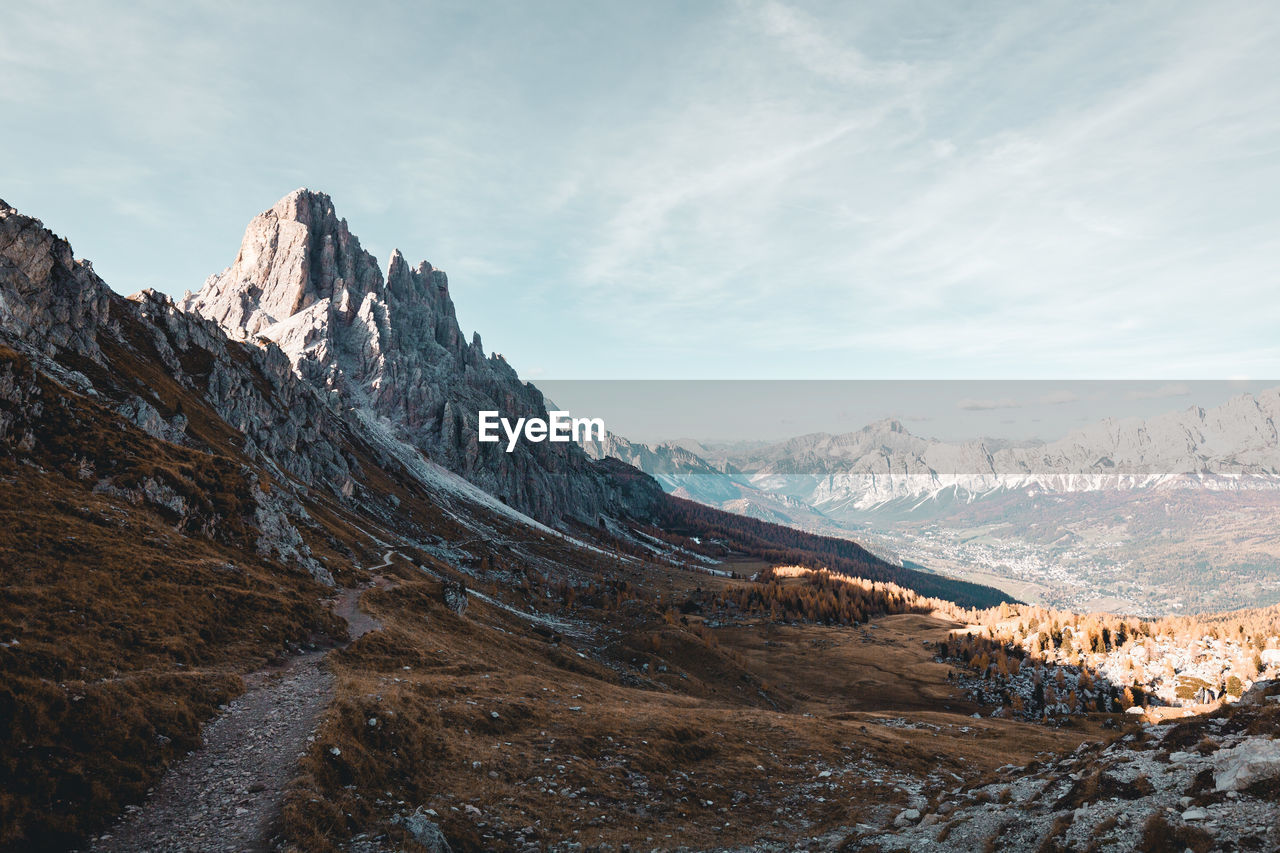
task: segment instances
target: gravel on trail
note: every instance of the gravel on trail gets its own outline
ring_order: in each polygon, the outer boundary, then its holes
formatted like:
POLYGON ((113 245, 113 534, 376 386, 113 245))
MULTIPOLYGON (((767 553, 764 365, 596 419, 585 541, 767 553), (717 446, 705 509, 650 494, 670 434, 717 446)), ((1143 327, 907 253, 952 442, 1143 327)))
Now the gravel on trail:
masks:
MULTIPOLYGON (((131 806, 112 829, 95 839, 88 849, 94 853, 138 853, 152 850, 167 853, 204 853, 266 851, 273 849, 272 830, 279 816, 285 790, 332 695, 335 681, 325 664, 326 651, 312 651, 291 658, 280 665, 245 676, 246 690, 204 728, 202 746, 170 769, 141 806, 131 806)), ((334 603, 335 612, 347 621, 351 640, 382 626, 357 606, 362 589, 342 590, 334 603)), ((378 586, 389 585, 379 577, 378 586)))

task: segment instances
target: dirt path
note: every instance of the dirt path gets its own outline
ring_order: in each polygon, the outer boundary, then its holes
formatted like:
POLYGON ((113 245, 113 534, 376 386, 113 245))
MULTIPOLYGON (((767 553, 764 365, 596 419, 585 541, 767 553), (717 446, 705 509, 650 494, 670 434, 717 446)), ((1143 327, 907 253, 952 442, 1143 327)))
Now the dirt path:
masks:
MULTIPOLYGON (((156 850, 165 853, 213 853, 217 851, 270 851, 270 835, 281 808, 285 788, 321 716, 333 696, 333 676, 323 664, 325 652, 310 652, 291 659, 279 667, 260 671, 246 677, 246 691, 205 727, 203 747, 169 770, 143 805, 132 807, 111 831, 97 838, 89 849, 95 853, 137 853, 156 850)), ((382 626, 357 606, 364 588, 341 590, 333 604, 335 612, 347 621, 351 640, 382 626)), ((393 555, 389 551, 374 573, 389 566, 393 555)), ((375 585, 385 588, 391 583, 378 575, 375 585)))

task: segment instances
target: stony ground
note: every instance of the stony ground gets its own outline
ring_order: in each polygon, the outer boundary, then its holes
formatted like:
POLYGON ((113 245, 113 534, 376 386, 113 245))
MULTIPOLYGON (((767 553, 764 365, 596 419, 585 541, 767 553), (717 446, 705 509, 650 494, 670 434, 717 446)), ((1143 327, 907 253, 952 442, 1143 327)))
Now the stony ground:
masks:
POLYGON ((1176 724, 1150 725, 1109 745, 1083 744, 1074 754, 1043 766, 1008 767, 991 783, 952 792, 925 809, 903 810, 887 828, 861 827, 843 849, 884 851, 1057 850, 1122 851, 1271 851, 1280 849, 1280 744, 1275 738, 1276 699, 1262 694, 1280 692, 1274 684, 1264 684, 1239 707, 1176 724))

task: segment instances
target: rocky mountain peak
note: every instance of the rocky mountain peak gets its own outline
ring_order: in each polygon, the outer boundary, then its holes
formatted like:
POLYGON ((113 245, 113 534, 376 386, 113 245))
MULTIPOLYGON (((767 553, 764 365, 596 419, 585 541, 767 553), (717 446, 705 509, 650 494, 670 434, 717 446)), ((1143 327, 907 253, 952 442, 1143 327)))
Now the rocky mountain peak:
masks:
POLYGON ((274 338, 267 330, 323 302, 349 316, 358 311, 368 294, 381 294, 384 280, 375 259, 363 249, 344 221, 337 217, 332 200, 326 195, 299 188, 250 221, 235 260, 229 268, 209 278, 199 294, 187 294, 181 303, 185 310, 194 311, 218 322, 234 337, 247 338, 261 334, 274 338))
POLYGON ((865 432, 873 434, 881 434, 888 433, 907 434, 908 430, 902 422, 895 418, 884 418, 870 424, 864 428, 865 432))
POLYGON ((496 445, 477 443, 478 411, 495 410, 518 417, 547 417, 541 392, 523 383, 503 358, 486 358, 478 332, 468 344, 458 324, 446 274, 424 261, 413 267, 398 249, 392 253, 384 276, 373 256, 363 249, 327 195, 300 188, 251 220, 233 265, 208 279, 199 293, 185 295, 180 307, 217 322, 232 338, 268 340, 280 346, 297 374, 339 405, 388 423, 397 437, 517 507, 547 521, 569 514, 591 519, 610 502, 613 487, 578 448, 560 444, 523 445, 510 454, 496 445))
POLYGON ((326 220, 337 221, 332 200, 326 193, 314 191, 300 187, 282 198, 273 206, 272 211, 278 218, 295 221, 308 225, 326 220))

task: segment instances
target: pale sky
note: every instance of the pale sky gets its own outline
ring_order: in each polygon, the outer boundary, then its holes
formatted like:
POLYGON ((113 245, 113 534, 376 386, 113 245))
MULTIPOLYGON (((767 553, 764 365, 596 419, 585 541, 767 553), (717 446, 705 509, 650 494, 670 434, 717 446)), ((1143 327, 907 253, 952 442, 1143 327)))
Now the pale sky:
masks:
POLYGON ((0 4, 0 197, 64 235, 119 292, 152 286, 177 296, 231 263, 247 220, 299 185, 328 192, 361 241, 385 263, 393 247, 447 270, 464 331, 477 330, 527 378, 1278 378, 1280 361, 1280 3, 630 2, 527 3, 25 2, 0 4))
MULTIPOLYGON (((979 438, 1015 441, 1052 441, 1107 419, 1122 421, 1188 413, 1196 407, 1211 410, 1243 395, 1256 395, 1275 386, 1274 382, 1245 381, 987 380, 839 380, 795 381, 567 380, 545 379, 537 383, 551 401, 575 414, 603 418, 607 429, 634 441, 650 443, 691 438, 705 442, 774 441, 812 433, 846 434, 883 419, 896 419, 917 436, 955 442, 979 438)), ((1194 432, 1198 415, 1186 420, 1194 432)))

